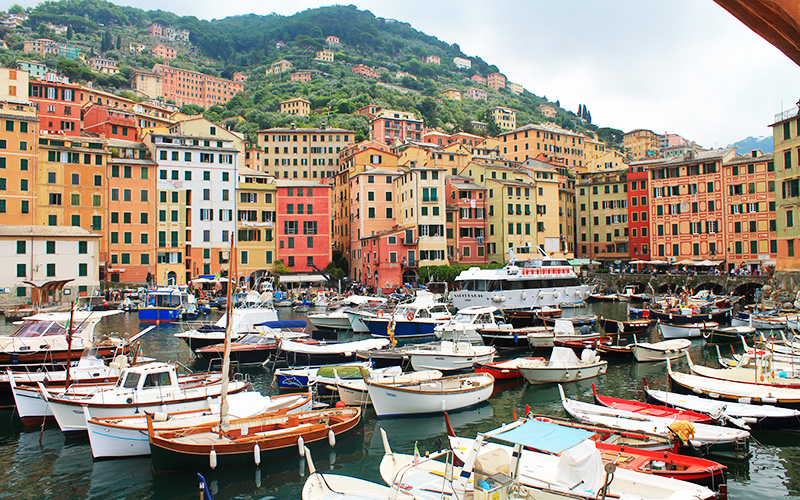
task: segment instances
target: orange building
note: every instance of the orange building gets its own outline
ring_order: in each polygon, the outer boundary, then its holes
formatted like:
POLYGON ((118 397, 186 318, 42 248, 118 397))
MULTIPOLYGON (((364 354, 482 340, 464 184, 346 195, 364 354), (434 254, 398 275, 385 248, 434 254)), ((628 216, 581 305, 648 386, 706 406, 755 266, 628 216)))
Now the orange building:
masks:
MULTIPOLYGON (((84 136, 67 138, 40 133, 38 141, 37 164, 35 179, 35 189, 36 205, 34 215, 34 224, 55 226, 60 225, 78 226, 94 232, 104 232, 108 222, 107 214, 108 208, 106 172, 109 153, 102 139, 84 136)), ((99 255, 101 265, 107 260, 107 238, 102 238, 99 243, 99 255)))
POLYGON ((487 188, 474 183, 471 179, 462 177, 446 176, 445 182, 447 253, 448 258, 452 264, 471 265, 482 265, 488 263, 488 256, 485 251, 487 230, 486 203, 487 188))
POLYGON ((723 180, 723 191, 726 196, 723 215, 725 240, 729 268, 735 265, 752 270, 767 265, 776 266, 777 248, 775 193, 775 172, 772 154, 761 155, 757 150, 748 155, 735 157, 724 162, 722 166, 723 180))
POLYGON ((649 130, 643 129, 638 129, 628 132, 623 135, 623 144, 627 151, 629 160, 642 160, 648 158, 654 158, 660 155, 661 136, 649 130))
POLYGON ((351 67, 353 72, 361 76, 378 79, 380 76, 377 72, 370 68, 361 64, 357 64, 351 67))
POLYGON ((678 261, 687 259, 712 260, 729 259, 725 223, 727 210, 725 184, 723 177, 723 164, 733 159, 736 151, 732 148, 694 152, 650 167, 649 179, 651 191, 649 206, 650 223, 651 257, 658 260, 678 261))
POLYGON ((178 68, 162 64, 156 64, 151 72, 137 71, 132 72, 130 84, 133 90, 144 94, 152 98, 163 97, 167 99, 173 99, 178 105, 189 104, 195 104, 207 108, 217 104, 225 104, 239 92, 244 90, 243 83, 215 77, 197 72, 178 68))
POLYGON ((0 216, 6 224, 33 225, 36 207, 34 201, 36 155, 39 124, 34 106, 29 103, 21 102, 0 101, 0 121, 3 131, 0 137, 0 216))
POLYGON ((517 161, 523 161, 529 158, 535 158, 541 153, 545 153, 550 158, 556 161, 566 163, 569 167, 583 166, 584 160, 584 136, 561 128, 554 125, 543 125, 529 124, 499 135, 498 138, 501 142, 501 152, 505 158, 517 161))
POLYGON ((109 215, 107 227, 103 227, 108 243, 108 265, 106 269, 107 280, 115 282, 144 284, 154 276, 156 267, 155 256, 155 216, 156 192, 155 187, 157 163, 151 159, 151 153, 143 143, 109 138, 108 145, 112 155, 108 160, 107 176, 108 180, 108 207, 109 215))
POLYGON ((503 74, 499 73, 492 73, 487 76, 487 86, 495 90, 498 90, 506 87, 507 79, 503 74))
POLYGON ((151 55, 154 57, 164 59, 175 59, 177 56, 177 50, 173 47, 162 44, 159 44, 151 49, 151 55))

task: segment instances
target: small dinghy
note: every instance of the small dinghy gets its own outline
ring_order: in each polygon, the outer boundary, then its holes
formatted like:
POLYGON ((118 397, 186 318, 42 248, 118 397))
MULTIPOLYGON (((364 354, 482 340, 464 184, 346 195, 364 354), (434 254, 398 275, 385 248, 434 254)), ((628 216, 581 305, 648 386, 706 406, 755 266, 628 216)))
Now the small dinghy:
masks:
POLYGON ((527 381, 532 384, 540 384, 576 381, 594 377, 604 373, 607 368, 607 361, 601 360, 595 351, 587 349, 582 352, 580 360, 571 348, 554 347, 549 360, 546 361, 540 358, 531 358, 522 360, 519 364, 519 369, 527 381))
POLYGON ((367 380, 369 394, 378 417, 427 414, 458 410, 482 403, 490 398, 494 384, 494 378, 488 373, 474 373, 440 378, 432 381, 417 381, 395 384, 388 384, 371 380, 367 380))

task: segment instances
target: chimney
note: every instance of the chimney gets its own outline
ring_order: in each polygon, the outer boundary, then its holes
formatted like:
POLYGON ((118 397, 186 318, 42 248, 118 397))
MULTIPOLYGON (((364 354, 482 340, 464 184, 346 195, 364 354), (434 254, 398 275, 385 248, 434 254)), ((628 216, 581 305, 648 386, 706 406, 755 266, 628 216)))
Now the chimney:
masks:
POLYGON ((290 129, 292 130, 296 130, 296 123, 294 122, 293 121, 290 125, 290 129))
POLYGON ((322 123, 320 126, 321 131, 322 130, 326 130, 327 129, 327 125, 326 123, 322 123))

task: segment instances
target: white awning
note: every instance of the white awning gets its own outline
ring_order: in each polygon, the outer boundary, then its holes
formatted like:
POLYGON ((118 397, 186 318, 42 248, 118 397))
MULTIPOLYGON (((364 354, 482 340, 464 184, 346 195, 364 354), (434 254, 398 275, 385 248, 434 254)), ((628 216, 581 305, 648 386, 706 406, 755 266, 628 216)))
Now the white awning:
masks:
POLYGON ((296 274, 292 275, 280 275, 280 281, 282 284, 293 283, 313 283, 324 282, 328 280, 322 275, 320 274, 296 274))

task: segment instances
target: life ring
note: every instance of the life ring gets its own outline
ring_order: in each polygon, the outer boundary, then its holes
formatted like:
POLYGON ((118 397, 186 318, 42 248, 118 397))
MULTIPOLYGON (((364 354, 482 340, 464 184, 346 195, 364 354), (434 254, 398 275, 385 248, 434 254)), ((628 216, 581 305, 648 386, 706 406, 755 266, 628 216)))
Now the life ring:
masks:
POLYGON ((407 315, 407 320, 409 321, 413 321, 414 317, 414 312, 409 312, 407 315))
POLYGON ((382 310, 378 310, 377 312, 377 316, 380 318, 382 318, 384 314, 384 311, 382 310))

